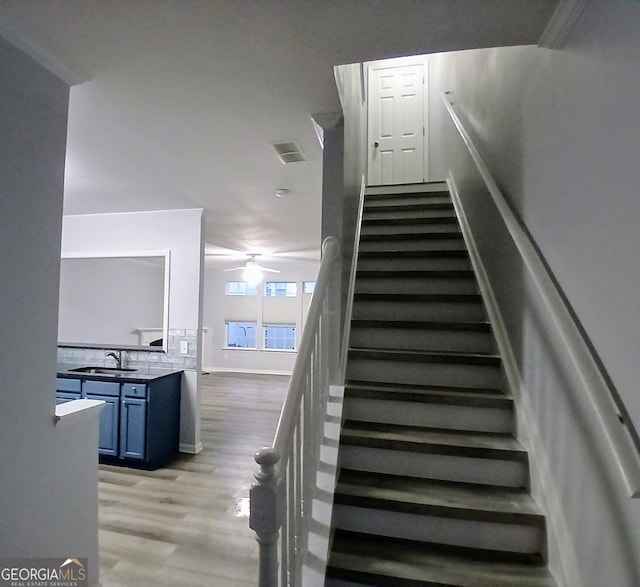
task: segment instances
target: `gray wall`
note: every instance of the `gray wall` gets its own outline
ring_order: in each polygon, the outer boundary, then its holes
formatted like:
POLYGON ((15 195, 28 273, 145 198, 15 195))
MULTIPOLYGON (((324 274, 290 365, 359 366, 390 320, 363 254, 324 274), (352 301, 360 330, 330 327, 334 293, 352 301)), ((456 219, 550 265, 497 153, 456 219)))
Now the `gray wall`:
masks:
MULTIPOLYGON (((638 154, 640 150, 640 78, 636 73, 640 56, 640 3, 613 1, 591 2, 560 52, 531 47, 505 48, 431 56, 432 92, 450 90, 502 190, 532 236, 636 424, 640 427, 640 365, 636 357, 640 348, 640 313, 636 307, 639 286, 640 214, 638 154)), ((435 133, 442 148, 432 162, 443 173, 452 170, 501 308, 522 380, 519 392, 520 439, 531 449, 535 468, 534 493, 547 511, 551 534, 550 560, 555 571, 570 586, 639 585, 640 512, 637 501, 629 498, 566 353, 508 236, 500 229, 496 212, 451 124, 443 115, 435 133)))
POLYGON ((3 399, 0 414, 0 467, 2 478, 0 497, 0 557, 20 556, 90 557, 90 584, 97 583, 97 460, 91 446, 97 447, 97 426, 54 426, 59 263, 65 150, 69 88, 63 83, 0 38, 0 252, 0 319, 2 342, 0 357, 0 395, 3 399))

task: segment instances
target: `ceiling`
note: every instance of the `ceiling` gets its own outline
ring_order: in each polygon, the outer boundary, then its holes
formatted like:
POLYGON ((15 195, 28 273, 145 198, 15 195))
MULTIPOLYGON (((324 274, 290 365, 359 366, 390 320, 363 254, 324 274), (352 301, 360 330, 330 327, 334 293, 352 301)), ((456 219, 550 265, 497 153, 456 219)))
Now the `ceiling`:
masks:
POLYGON ((322 152, 309 115, 340 111, 332 70, 334 65, 419 53, 537 42, 558 0, 288 0, 2 0, 0 22, 13 27, 89 79, 71 89, 64 214, 98 213, 204 207, 206 249, 210 252, 289 252, 297 258, 318 258, 320 227, 322 152), (277 159, 270 142, 295 139, 308 161, 285 166, 277 159), (291 190, 286 198, 274 197, 277 189, 291 190))

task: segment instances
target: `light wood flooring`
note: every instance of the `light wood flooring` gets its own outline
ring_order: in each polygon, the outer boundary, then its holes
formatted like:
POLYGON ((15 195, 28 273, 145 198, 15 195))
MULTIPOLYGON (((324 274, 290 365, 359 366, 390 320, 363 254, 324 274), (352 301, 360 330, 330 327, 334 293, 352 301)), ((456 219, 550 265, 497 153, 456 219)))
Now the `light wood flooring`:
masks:
POLYGON ((202 441, 205 449, 198 455, 182 455, 167 467, 152 472, 100 464, 99 485, 99 524, 101 580, 104 587, 256 587, 258 571, 257 544, 248 524, 248 492, 257 468, 252 455, 258 448, 270 444, 286 392, 288 377, 263 375, 209 374, 202 377, 202 441))

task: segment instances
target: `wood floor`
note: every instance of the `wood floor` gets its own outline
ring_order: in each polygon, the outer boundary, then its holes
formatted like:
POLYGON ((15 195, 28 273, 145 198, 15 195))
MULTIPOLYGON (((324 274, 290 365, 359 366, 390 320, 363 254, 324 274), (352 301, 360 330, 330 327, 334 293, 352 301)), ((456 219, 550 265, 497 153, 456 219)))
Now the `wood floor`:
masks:
POLYGON ((103 587, 254 587, 257 583, 257 544, 248 524, 248 491, 257 468, 252 456, 255 450, 271 442, 288 383, 288 377, 263 375, 203 374, 202 397, 202 441, 205 449, 198 455, 183 455, 166 468, 150 472, 121 467, 101 465, 99 483, 99 522, 101 579, 103 587))

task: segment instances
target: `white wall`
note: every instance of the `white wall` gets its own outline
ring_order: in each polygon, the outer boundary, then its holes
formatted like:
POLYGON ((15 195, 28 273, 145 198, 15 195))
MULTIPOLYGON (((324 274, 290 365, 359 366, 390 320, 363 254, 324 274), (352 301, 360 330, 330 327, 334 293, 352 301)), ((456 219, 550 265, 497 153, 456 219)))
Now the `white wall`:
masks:
MULTIPOLYGON (((201 328, 201 317, 203 250, 203 220, 202 209, 130 213, 65 216, 63 220, 62 253, 66 255, 117 253, 170 251, 169 311, 169 329, 183 329, 196 330, 201 328)), ((196 452, 201 448, 200 437, 200 368, 184 370, 183 381, 180 440, 181 450, 196 452)))
POLYGON ((2 345, 0 356, 0 395, 3 399, 0 414, 0 469, 2 477, 0 496, 0 557, 89 557, 89 583, 94 586, 98 581, 97 486, 97 413, 93 423, 54 427, 59 261, 65 149, 69 87, 0 38, 0 251, 0 318, 2 345))
MULTIPOLYGON (((227 371, 288 374, 292 372, 296 354, 291 352, 260 350, 242 350, 225 348, 225 285, 227 281, 241 280, 241 274, 225 272, 218 267, 208 266, 205 270, 203 325, 207 330, 205 337, 205 355, 203 359, 203 366, 206 371, 227 371)), ((279 266, 281 273, 272 275, 274 280, 298 282, 298 292, 300 293, 303 281, 315 281, 319 266, 316 261, 299 265, 279 266)), ((302 297, 300 294, 295 302, 299 308, 299 327, 302 323, 302 297)), ((298 327, 296 334, 299 342, 302 328, 298 327)), ((277 262, 273 262, 269 266, 277 266, 277 262)))
MULTIPOLYGON (((640 273, 638 261, 640 209, 639 125, 640 81, 636 68, 640 60, 640 3, 605 0, 589 4, 561 52, 529 47, 505 48, 431 56, 432 91, 450 90, 496 179, 536 242, 635 423, 640 428, 640 393, 636 382, 640 379, 640 313, 637 308, 640 273)), ((565 586, 640 585, 640 502, 629 498, 607 445, 584 398, 579 381, 532 284, 507 235, 500 229, 495 210, 452 126, 444 116, 435 137, 443 149, 432 162, 443 173, 452 170, 501 307, 522 380, 518 395, 521 439, 531 448, 534 462, 534 494, 547 510, 551 541, 551 566, 565 586)))

